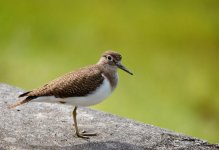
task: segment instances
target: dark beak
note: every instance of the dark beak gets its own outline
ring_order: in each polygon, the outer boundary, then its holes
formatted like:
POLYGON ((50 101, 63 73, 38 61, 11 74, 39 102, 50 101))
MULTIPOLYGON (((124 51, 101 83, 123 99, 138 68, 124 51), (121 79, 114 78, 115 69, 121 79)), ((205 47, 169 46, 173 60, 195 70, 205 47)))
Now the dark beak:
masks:
POLYGON ((117 67, 123 70, 131 75, 133 75, 133 73, 131 72, 124 66, 119 62, 115 64, 117 65, 117 67))

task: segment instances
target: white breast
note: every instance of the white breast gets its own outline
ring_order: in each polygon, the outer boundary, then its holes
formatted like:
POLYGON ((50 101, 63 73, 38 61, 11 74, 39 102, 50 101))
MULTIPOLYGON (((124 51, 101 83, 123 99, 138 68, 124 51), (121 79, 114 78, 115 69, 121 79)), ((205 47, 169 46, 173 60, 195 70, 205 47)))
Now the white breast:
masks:
POLYGON ((84 97, 73 97, 61 99, 62 98, 56 98, 53 96, 40 97, 32 101, 33 102, 39 102, 56 103, 61 101, 63 102, 67 102, 65 103, 70 105, 77 106, 89 106, 94 105, 99 103, 109 96, 112 92, 111 86, 110 83, 106 77, 104 77, 104 81, 103 82, 95 91, 88 95, 84 97))

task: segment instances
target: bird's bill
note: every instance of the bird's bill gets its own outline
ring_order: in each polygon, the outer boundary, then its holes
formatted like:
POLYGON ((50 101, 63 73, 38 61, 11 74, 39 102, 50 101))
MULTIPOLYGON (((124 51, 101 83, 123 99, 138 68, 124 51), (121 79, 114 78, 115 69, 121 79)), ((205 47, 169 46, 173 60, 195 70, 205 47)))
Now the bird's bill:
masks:
POLYGON ((119 62, 115 65, 117 65, 117 67, 123 70, 131 75, 132 75, 134 74, 130 71, 124 66, 119 62))

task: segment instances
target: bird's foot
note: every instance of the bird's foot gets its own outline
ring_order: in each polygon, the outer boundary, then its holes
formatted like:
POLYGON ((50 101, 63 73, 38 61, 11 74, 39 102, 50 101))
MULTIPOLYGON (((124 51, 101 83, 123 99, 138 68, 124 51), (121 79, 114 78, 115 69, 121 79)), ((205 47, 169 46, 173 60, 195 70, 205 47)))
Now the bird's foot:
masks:
POLYGON ((81 133, 76 132, 76 135, 80 138, 89 139, 89 136, 97 136, 97 133, 87 133, 87 132, 83 130, 81 133))

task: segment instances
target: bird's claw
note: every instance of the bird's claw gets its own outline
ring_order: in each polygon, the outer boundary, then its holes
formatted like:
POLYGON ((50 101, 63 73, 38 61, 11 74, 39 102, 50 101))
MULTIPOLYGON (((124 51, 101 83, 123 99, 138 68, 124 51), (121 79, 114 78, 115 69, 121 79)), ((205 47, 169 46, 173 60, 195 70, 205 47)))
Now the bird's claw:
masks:
POLYGON ((94 133, 87 133, 87 132, 83 130, 81 133, 76 133, 76 135, 80 138, 89 139, 89 136, 96 136, 98 134, 94 133))

